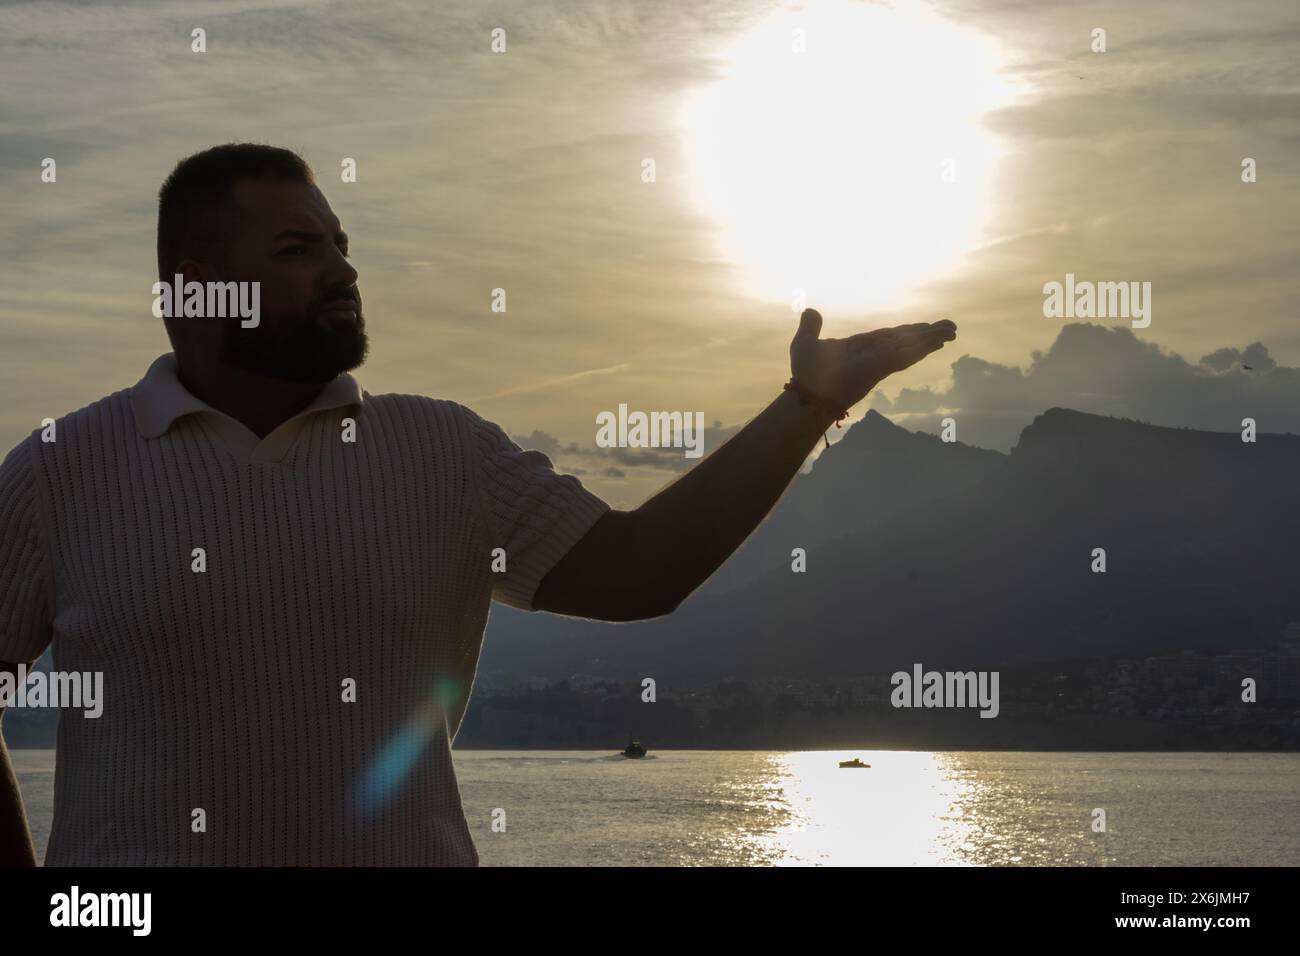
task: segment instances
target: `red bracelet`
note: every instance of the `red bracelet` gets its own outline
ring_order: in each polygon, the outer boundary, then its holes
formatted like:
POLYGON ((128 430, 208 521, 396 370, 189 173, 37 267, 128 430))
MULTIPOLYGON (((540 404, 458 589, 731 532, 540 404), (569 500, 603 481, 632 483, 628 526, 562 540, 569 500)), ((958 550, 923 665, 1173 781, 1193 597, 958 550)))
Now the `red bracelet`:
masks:
MULTIPOLYGON (((794 391, 800 396, 801 403, 806 405, 812 403, 820 406, 826 411, 835 416, 835 424, 837 429, 842 428, 840 421, 848 416, 848 411, 840 408, 809 389, 797 381, 792 377, 782 388, 794 391)), ((828 450, 829 448, 828 433, 823 436, 828 450)))

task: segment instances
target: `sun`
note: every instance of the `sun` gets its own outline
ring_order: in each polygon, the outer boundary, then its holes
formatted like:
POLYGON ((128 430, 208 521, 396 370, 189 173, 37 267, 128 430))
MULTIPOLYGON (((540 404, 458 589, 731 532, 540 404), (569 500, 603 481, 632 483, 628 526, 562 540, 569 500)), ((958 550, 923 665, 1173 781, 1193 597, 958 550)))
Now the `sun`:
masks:
POLYGON ((1017 90, 1002 75, 1001 53, 990 39, 946 20, 921 3, 882 5, 835 0, 815 0, 770 16, 723 52, 723 78, 688 95, 681 117, 689 166, 688 187, 693 201, 718 225, 723 257, 739 266, 747 295, 793 302, 801 292, 809 303, 843 310, 900 305, 910 290, 953 267, 979 239, 990 202, 990 186, 999 151, 997 140, 980 123, 985 113, 1011 102, 1017 90))

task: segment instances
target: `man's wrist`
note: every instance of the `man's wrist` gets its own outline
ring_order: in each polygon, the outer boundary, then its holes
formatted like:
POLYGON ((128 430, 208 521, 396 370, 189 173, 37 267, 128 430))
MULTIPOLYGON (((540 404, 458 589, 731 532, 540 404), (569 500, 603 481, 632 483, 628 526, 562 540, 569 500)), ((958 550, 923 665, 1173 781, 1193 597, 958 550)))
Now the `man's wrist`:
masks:
POLYGON ((792 389, 784 389, 776 401, 783 405, 797 421, 805 425, 814 437, 824 433, 837 421, 837 414, 823 403, 814 401, 792 389))
POLYGON ((794 376, 784 385, 784 389, 795 392, 799 397, 801 404, 808 406, 821 412, 829 413, 833 420, 837 422, 848 416, 848 409, 841 404, 831 396, 809 386, 794 376))

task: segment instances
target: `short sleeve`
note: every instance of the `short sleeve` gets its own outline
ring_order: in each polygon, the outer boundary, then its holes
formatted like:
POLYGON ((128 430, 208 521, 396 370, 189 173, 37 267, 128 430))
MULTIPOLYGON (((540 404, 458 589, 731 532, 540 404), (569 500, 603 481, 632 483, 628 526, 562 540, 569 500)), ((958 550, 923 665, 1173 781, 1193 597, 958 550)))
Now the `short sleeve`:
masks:
POLYGON ((465 408, 478 461, 475 476, 490 548, 504 549, 506 571, 494 573, 493 597, 500 602, 526 610, 532 610, 535 593, 544 577, 611 507, 582 485, 577 477, 555 473, 549 458, 541 451, 521 449, 500 427, 465 408))
POLYGON ((0 660, 9 663, 28 663, 38 659, 50 643, 52 635, 53 609, 52 569, 43 541, 35 493, 29 437, 14 448, 0 464, 0 660))

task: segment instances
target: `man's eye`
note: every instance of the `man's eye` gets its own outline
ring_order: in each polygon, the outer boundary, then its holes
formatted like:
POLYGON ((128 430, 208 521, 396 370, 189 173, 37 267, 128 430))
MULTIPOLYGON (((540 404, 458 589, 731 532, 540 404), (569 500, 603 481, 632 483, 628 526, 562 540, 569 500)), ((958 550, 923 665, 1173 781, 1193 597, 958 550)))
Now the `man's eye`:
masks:
POLYGON ((301 245, 284 248, 278 253, 279 255, 294 254, 302 252, 306 252, 306 247, 301 245))

